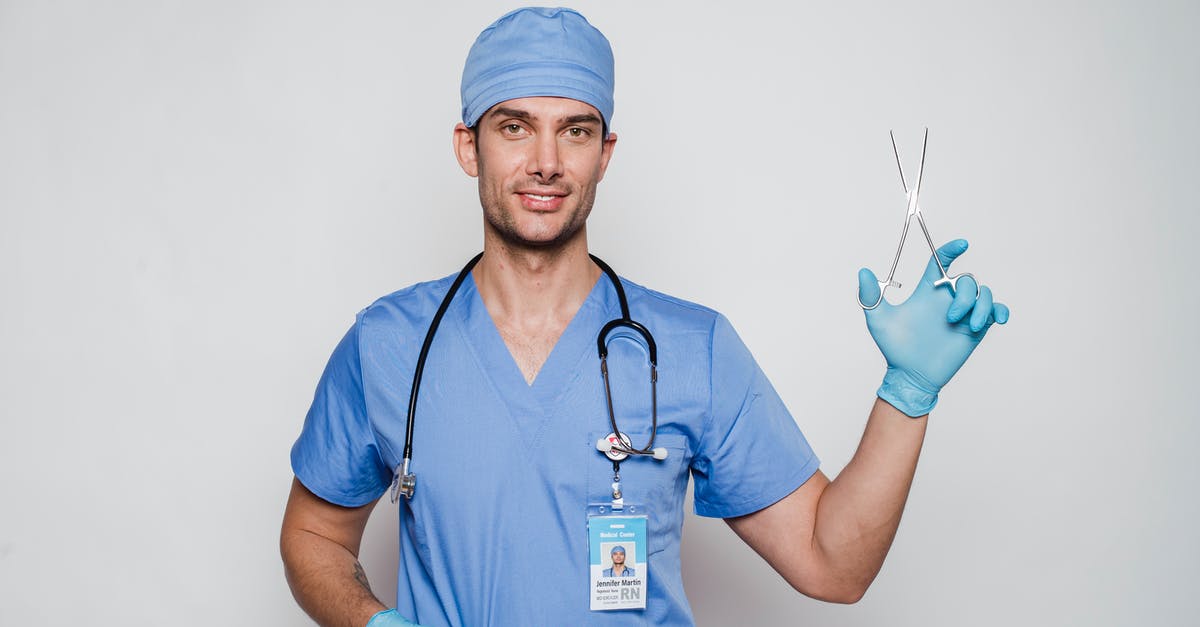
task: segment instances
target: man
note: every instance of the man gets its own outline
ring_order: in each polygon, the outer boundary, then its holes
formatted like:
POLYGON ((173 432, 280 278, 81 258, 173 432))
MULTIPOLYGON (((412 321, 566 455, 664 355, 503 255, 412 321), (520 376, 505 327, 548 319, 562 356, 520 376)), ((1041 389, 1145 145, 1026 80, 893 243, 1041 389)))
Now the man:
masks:
POLYGON ((636 576, 636 569, 625 566, 626 552, 624 546, 618 545, 611 549, 610 554, 611 566, 602 573, 604 577, 632 577, 636 576))
MULTIPOLYGON (((381 299, 361 312, 330 360, 291 458, 295 475, 280 539, 288 580, 301 606, 322 625, 428 625, 693 624, 680 575, 681 502, 691 473, 697 514, 721 517, 798 591, 818 599, 854 603, 877 574, 896 531, 936 395, 995 321, 1004 322, 1009 311, 968 280, 955 292, 932 285, 933 265, 908 302, 867 311, 868 327, 889 365, 855 458, 831 483, 783 404, 727 321, 711 310, 624 281, 610 282, 589 257, 586 222, 618 137, 611 131, 614 62, 607 40, 579 14, 565 9, 522 9, 506 15, 480 34, 468 56, 462 80, 463 120, 453 131, 454 150, 464 172, 477 178, 484 225, 484 255, 473 269, 452 285, 451 277, 410 287, 381 299), (588 608, 590 553, 588 505, 599 502, 639 504, 645 514, 644 609, 596 612, 588 608), (356 558, 363 530, 374 504, 393 481, 409 474, 408 458, 421 482, 399 506, 401 543, 396 609, 387 610, 372 594, 356 558), (415 454, 406 449, 406 410, 422 341, 441 303, 446 312, 424 365, 425 383, 416 403, 415 454), (602 376, 596 334, 611 320, 625 318, 621 301, 627 295, 629 315, 654 334, 655 345, 625 324, 605 339, 609 351, 602 376), (623 431, 644 452, 614 464, 604 451, 612 431, 623 431), (656 373, 646 363, 650 354, 657 354, 656 373)), ((873 274, 860 272, 860 299, 872 303, 880 291, 873 274)), ((940 249, 946 265, 966 249, 961 239, 940 249)))

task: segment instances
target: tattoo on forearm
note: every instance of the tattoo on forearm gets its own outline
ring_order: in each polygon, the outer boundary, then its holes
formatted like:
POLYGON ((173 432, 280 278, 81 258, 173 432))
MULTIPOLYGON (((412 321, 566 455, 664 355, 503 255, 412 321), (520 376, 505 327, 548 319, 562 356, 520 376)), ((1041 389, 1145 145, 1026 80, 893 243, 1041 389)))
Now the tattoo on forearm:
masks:
POLYGON ((371 592, 371 588, 366 575, 365 571, 359 562, 356 561, 354 565, 354 578, 363 588, 369 592, 371 592))

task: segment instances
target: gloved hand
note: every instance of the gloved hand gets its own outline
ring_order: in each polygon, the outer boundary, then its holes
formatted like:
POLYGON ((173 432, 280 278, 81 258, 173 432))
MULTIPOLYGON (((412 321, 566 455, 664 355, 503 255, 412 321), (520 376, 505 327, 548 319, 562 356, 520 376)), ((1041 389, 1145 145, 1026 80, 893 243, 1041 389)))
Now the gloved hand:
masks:
POLYGON ((366 627, 421 627, 416 623, 412 622, 402 617, 395 608, 379 612, 371 618, 366 627))
MULTIPOLYGON (((1004 324, 1009 318, 1009 308, 993 301, 991 290, 985 286, 980 288, 976 299, 976 283, 969 277, 962 277, 954 293, 946 285, 935 287, 932 282, 942 277, 932 257, 922 278, 911 296, 901 305, 892 305, 885 300, 876 309, 864 311, 868 329, 887 362, 887 372, 877 395, 910 417, 918 417, 930 412, 936 404, 938 392, 959 369, 982 339, 993 322, 1004 324)), ((859 271, 859 297, 861 302, 873 303, 879 298, 880 288, 874 273, 864 268, 859 271)), ((937 253, 948 271, 953 260, 967 250, 967 240, 957 239, 942 246, 937 253)))

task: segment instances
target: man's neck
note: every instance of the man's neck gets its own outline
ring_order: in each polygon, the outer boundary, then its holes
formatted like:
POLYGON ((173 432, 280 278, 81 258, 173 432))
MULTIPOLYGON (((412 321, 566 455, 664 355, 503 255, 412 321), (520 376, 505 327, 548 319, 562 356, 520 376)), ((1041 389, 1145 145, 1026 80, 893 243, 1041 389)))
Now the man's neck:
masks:
POLYGON ((516 249, 501 242, 485 242, 485 254, 473 272, 473 278, 484 302, 492 316, 515 320, 537 318, 568 312, 572 316, 590 292, 601 272, 588 256, 586 239, 579 238, 566 246, 552 250, 530 249, 516 249))
POLYGON ((491 317, 528 383, 532 384, 559 337, 592 290, 601 272, 587 255, 586 237, 580 237, 556 250, 517 249, 485 237, 485 254, 472 273, 480 295, 491 317))

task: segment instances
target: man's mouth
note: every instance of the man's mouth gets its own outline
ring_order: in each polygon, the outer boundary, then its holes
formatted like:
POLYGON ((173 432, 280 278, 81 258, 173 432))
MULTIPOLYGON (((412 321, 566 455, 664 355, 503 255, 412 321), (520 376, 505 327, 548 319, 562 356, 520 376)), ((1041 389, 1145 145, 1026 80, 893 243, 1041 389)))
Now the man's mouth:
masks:
POLYGON ((557 193, 546 193, 518 192, 522 205, 527 209, 533 211, 556 211, 561 207, 567 194, 557 193))

